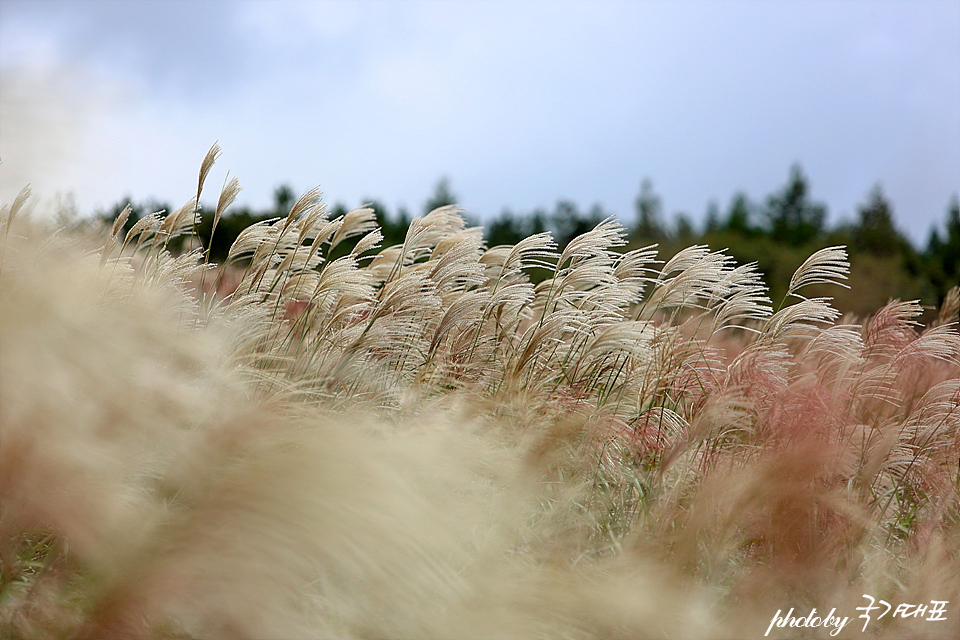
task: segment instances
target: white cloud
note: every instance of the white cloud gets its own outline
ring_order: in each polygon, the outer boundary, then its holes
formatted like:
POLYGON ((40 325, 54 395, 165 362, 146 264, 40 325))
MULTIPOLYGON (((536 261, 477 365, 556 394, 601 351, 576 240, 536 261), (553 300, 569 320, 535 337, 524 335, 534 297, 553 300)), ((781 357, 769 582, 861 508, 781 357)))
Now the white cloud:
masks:
POLYGON ((370 196, 418 210, 438 176, 447 174, 467 207, 487 216, 508 205, 521 212, 568 196, 586 207, 597 199, 629 220, 640 178, 652 176, 670 214, 680 208, 697 217, 711 197, 725 204, 738 188, 758 199, 783 185, 791 162, 801 161, 818 196, 836 213, 851 212, 875 180, 883 180, 899 212, 929 211, 921 227, 940 217, 960 170, 960 37, 948 18, 960 18, 960 11, 942 3, 716 2, 257 2, 192 4, 188 16, 182 3, 24 3, 8 0, 0 19, 4 122, 0 124, 3 188, 41 172, 52 188, 76 188, 79 205, 108 204, 127 191, 137 198, 187 199, 199 159, 216 138, 226 151, 218 170, 232 169, 245 187, 241 200, 263 207, 281 180, 303 190, 321 182, 329 198, 355 204, 370 196))
POLYGON ((41 64, 14 67, 5 66, 1 69, 3 90, 0 94, 0 153, 3 159, 0 201, 9 202, 22 187, 30 182, 35 193, 50 196, 55 192, 76 189, 88 173, 83 167, 91 157, 91 122, 109 112, 119 104, 122 92, 117 86, 78 67, 52 63, 46 60, 41 64))

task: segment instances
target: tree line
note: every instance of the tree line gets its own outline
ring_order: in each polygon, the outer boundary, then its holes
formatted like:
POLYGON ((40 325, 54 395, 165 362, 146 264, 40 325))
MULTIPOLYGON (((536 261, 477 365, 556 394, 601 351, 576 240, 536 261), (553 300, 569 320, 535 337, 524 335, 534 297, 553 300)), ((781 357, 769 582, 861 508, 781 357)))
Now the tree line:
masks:
MULTIPOLYGON (((725 211, 712 202, 699 228, 685 214, 678 214, 671 223, 664 218, 662 201, 649 178, 642 181, 634 205, 633 220, 622 220, 630 229, 630 249, 657 243, 663 259, 692 244, 705 244, 714 249, 725 249, 741 263, 756 262, 771 290, 771 298, 777 300, 786 290, 791 273, 814 251, 825 246, 846 245, 851 255, 850 290, 823 292, 834 297, 839 310, 864 316, 886 303, 888 298, 919 299, 926 305, 938 305, 951 287, 960 284, 960 202, 955 194, 947 207, 944 231, 932 230, 925 247, 916 247, 897 226, 892 205, 879 185, 873 187, 857 210, 856 219, 827 227, 827 205, 811 200, 809 180, 799 165, 792 166, 786 184, 760 202, 752 201, 744 192, 735 193, 725 211)), ((484 224, 484 235, 488 245, 513 244, 532 234, 550 230, 561 247, 611 215, 597 203, 583 212, 573 200, 559 199, 552 210, 540 208, 522 214, 505 209, 484 224)), ((215 236, 210 240, 212 216, 205 216, 196 230, 204 247, 210 246, 210 260, 223 260, 236 236, 249 225, 268 218, 286 216, 298 196, 288 185, 275 188, 273 206, 262 211, 240 206, 228 211, 219 222, 215 236)), ((383 204, 375 200, 367 203, 374 210, 384 235, 384 246, 402 243, 412 215, 402 207, 392 214, 383 204)), ((111 220, 129 203, 133 209, 126 226, 130 227, 144 215, 171 207, 159 202, 132 203, 125 200, 99 215, 111 220)), ((458 201, 446 178, 440 179, 423 207, 423 213, 458 201)), ((330 209, 331 218, 347 213, 348 207, 339 202, 330 209)))

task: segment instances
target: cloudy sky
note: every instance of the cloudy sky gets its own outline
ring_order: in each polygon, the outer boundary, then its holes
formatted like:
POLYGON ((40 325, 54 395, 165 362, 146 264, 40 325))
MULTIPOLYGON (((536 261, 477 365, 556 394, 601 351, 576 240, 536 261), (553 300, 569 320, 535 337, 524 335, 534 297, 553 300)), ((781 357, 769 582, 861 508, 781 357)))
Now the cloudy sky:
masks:
POLYGON ((447 176, 462 205, 482 220, 507 208, 523 213, 567 197, 586 209, 596 203, 630 223, 641 179, 651 179, 669 217, 681 211, 700 221, 711 199, 724 210, 738 189, 756 202, 785 185, 791 164, 800 162, 811 183, 813 198, 829 205, 831 223, 852 218, 873 184, 881 183, 904 230, 923 243, 932 225, 942 223, 951 195, 960 192, 960 2, 955 0, 863 1, 711 0, 550 2, 498 1, 177 1, 4 0, 0 5, 0 198, 6 204, 29 182, 40 206, 71 193, 81 213, 112 205, 125 196, 182 204, 194 192, 200 160, 215 140, 225 149, 207 185, 206 201, 212 202, 228 170, 242 182, 241 204, 266 208, 277 185, 288 182, 298 193, 320 184, 328 202, 354 206, 373 199, 418 214, 440 176, 447 176))

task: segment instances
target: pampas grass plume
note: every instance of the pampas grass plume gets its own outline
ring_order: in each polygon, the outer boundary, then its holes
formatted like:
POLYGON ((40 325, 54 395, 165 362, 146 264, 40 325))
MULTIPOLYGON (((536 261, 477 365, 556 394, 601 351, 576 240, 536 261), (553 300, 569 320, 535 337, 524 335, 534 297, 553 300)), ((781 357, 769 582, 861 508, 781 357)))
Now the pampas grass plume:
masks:
MULTIPOLYGON (((918 303, 893 301, 864 322, 843 321, 828 299, 799 293, 811 284, 842 284, 850 268, 842 246, 819 250, 796 271, 784 302, 775 311, 756 268, 703 246, 689 247, 660 265, 654 246, 623 252, 627 230, 610 218, 560 250, 548 232, 490 249, 454 206, 413 219, 402 244, 384 248, 372 209, 362 207, 330 221, 317 188, 300 196, 286 216, 252 225, 237 236, 210 292, 204 282, 210 247, 174 255, 169 239, 196 231, 201 191, 221 148, 215 143, 202 162, 196 196, 171 215, 146 215, 120 240, 129 208, 102 235, 60 233, 19 216, 30 191, 4 209, 0 291, 0 636, 25 639, 348 638, 685 638, 823 637, 769 624, 776 611, 836 610, 853 618, 867 593, 894 603, 949 600, 945 622, 898 617, 871 622, 871 638, 960 636, 960 524, 957 479, 960 367, 956 288, 947 296, 935 326, 922 328, 918 303), (537 286, 528 277, 531 267, 548 272, 537 286)), ((214 215, 213 230, 241 189, 236 178, 225 181, 214 215)), ((861 637, 856 619, 840 637, 861 637)))

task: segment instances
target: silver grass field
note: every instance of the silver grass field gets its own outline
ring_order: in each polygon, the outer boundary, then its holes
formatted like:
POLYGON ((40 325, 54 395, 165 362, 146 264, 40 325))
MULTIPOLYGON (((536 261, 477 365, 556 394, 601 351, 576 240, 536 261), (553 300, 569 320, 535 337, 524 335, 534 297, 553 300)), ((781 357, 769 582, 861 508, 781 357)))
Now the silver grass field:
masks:
MULTIPOLYGON (((90 222, 59 230, 22 213, 29 191, 1 211, 0 246, 0 637, 20 639, 597 638, 960 638, 960 349, 958 288, 948 296, 935 323, 921 327, 919 303, 894 300, 868 318, 841 317, 825 297, 807 297, 810 285, 843 285, 849 267, 843 247, 819 250, 797 270, 785 300, 771 301, 755 265, 738 265, 726 254, 695 245, 664 261, 653 246, 624 252, 627 229, 609 219, 560 250, 548 233, 490 248, 453 206, 413 219, 402 245, 385 247, 370 208, 330 219, 316 189, 303 194, 286 217, 252 225, 237 238, 224 265, 208 264, 206 246, 173 253, 170 242, 194 234, 204 182, 220 151, 215 144, 202 163, 196 194, 179 210, 144 217, 123 234, 126 212, 107 229, 90 222), (777 617, 804 617, 849 618, 843 627, 777 625, 777 617), (904 615, 903 603, 933 607, 942 601, 943 614, 904 615), (546 268, 551 276, 533 285, 529 268, 546 268), (893 606, 865 612, 869 597, 893 606)), ((213 213, 214 226, 240 192, 236 179, 226 182, 213 213)))

